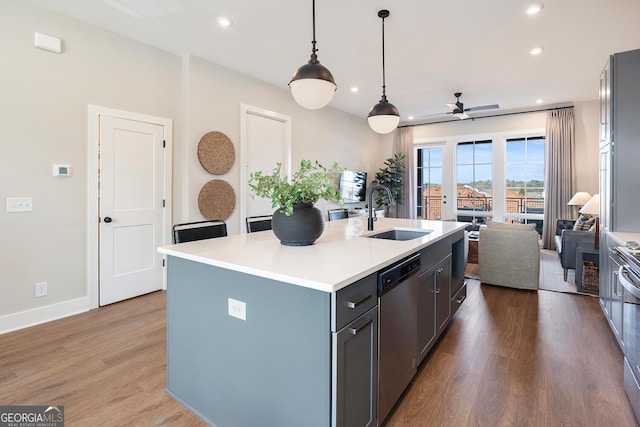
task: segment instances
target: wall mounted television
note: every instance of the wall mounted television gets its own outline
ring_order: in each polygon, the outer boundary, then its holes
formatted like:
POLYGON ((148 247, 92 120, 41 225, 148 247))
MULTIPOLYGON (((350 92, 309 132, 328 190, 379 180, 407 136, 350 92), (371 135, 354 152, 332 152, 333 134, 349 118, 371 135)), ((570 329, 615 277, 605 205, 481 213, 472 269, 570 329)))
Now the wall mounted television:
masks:
POLYGON ((340 183, 340 189, 342 197, 344 203, 355 203, 363 201, 366 201, 366 189, 367 173, 363 172, 346 170, 341 174, 340 183))

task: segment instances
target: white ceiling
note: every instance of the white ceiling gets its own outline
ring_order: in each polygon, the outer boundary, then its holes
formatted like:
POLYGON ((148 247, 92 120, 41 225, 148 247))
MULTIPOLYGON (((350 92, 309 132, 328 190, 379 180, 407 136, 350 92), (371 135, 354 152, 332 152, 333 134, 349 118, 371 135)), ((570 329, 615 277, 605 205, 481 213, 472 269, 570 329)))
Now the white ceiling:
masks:
MULTIPOLYGON (((461 91, 465 107, 499 103, 501 108, 490 113, 536 109, 535 99, 544 99, 542 107, 598 99, 598 74, 611 53, 640 48, 640 0, 541 0, 545 7, 538 16, 527 16, 524 9, 537 0, 433 0, 317 0, 316 5, 316 35, 319 59, 334 75, 339 88, 330 105, 363 118, 380 99, 382 80, 381 21, 377 14, 379 9, 390 9, 390 16, 385 21, 385 42, 387 97, 399 109, 404 124, 412 114, 417 122, 427 121, 419 117, 450 111, 446 104, 454 101, 453 92, 461 91), (527 52, 536 45, 545 47, 541 55, 534 57, 527 52), (349 90, 353 85, 360 87, 356 94, 349 90)), ((35 3, 174 53, 189 53, 284 88, 298 67, 308 62, 311 51, 312 28, 310 0, 29 0, 35 3), (234 23, 225 30, 216 24, 219 16, 227 16, 234 23), (143 13, 136 17, 112 5, 123 5, 143 13)), ((436 116, 427 120, 444 120, 452 116, 436 116)))

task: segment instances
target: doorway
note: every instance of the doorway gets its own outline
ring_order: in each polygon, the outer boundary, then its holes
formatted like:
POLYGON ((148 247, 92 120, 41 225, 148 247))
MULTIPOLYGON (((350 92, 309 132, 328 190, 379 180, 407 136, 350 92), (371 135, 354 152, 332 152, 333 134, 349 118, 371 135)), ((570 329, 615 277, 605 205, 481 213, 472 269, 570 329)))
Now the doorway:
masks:
POLYGON ((241 147, 240 212, 240 229, 242 233, 246 232, 245 225, 245 217, 252 216, 271 215, 275 209, 271 205, 271 200, 260 198, 253 198, 249 190, 248 183, 251 172, 262 171, 268 174, 276 167, 276 163, 282 163, 281 172, 291 176, 291 117, 271 111, 247 105, 241 103, 241 147))
POLYGON ((172 120, 94 106, 89 106, 88 186, 89 190, 88 223, 88 292, 94 308, 165 288, 163 257, 156 252, 158 246, 170 243, 171 211, 171 172, 172 120))

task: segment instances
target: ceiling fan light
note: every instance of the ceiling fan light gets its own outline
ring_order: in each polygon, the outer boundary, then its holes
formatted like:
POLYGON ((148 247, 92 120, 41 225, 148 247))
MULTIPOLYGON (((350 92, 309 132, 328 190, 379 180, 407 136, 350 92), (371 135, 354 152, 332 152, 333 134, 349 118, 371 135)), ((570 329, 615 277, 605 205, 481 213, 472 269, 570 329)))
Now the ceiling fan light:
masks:
POLYGON ((400 115, 398 109, 392 104, 385 100, 381 100, 380 102, 373 106, 369 113, 367 120, 371 129, 380 134, 386 134, 391 132, 397 127, 400 120, 400 115))
POLYGON ((293 98, 298 104, 304 108, 313 110, 322 108, 328 104, 334 96, 337 86, 331 73, 326 67, 322 66, 319 62, 314 63, 310 62, 300 67, 295 74, 289 84, 293 98))

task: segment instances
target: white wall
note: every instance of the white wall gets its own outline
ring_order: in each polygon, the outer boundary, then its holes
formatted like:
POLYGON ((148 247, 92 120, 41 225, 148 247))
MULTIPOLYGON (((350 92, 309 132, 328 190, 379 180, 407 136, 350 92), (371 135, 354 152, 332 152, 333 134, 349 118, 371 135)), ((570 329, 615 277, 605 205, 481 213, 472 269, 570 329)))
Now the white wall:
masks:
POLYGON ((0 38, 2 42, 2 65, 0 69, 0 183, 0 237, 0 332, 4 316, 40 307, 82 299, 87 295, 86 275, 87 263, 86 246, 87 166, 87 105, 96 104, 180 120, 180 108, 173 100, 178 99, 180 63, 179 58, 156 49, 144 48, 130 40, 33 6, 25 2, 5 1, 0 4, 0 38), (59 55, 33 47, 34 30, 64 39, 63 53, 59 55), (33 213, 6 213, 4 206, 7 197, 33 197, 33 213), (51 168, 54 163, 71 164, 72 176, 66 178, 52 177, 51 168), (48 281, 48 296, 36 299, 34 295, 34 283, 48 281))
MULTIPOLYGON (((196 58, 177 56, 24 2, 4 1, 0 3, 0 35, 3 55, 0 73, 0 200, 3 206, 7 197, 33 197, 34 211, 29 213, 7 213, 0 208, 0 333, 9 329, 18 321, 23 325, 89 308, 87 304, 87 203, 97 202, 87 200, 87 155, 87 108, 89 104, 167 118, 174 120, 174 221, 202 219, 197 207, 197 196, 201 187, 211 176, 204 171, 197 160, 196 147, 202 135, 211 129, 225 132, 234 143, 239 154, 239 106, 241 102, 291 115, 293 125, 293 161, 309 158, 327 162, 338 161, 342 166, 375 172, 391 153, 391 136, 381 137, 369 130, 365 120, 328 108, 314 112, 303 110, 292 101, 284 81, 281 89, 196 58), (59 55, 33 47, 34 30, 63 39, 63 53, 59 55), (51 177, 51 165, 55 163, 72 164, 73 175, 67 178, 51 177), (48 296, 35 299, 34 283, 48 281, 48 296)), ((228 180, 238 195, 239 172, 235 166, 224 178, 228 180)), ((230 232, 237 232, 238 218, 231 218, 230 232)))
MULTIPOLYGON (((239 201, 240 162, 236 161, 228 174, 214 177, 204 170, 197 159, 197 146, 202 136, 209 131, 221 131, 229 137, 236 147, 236 156, 239 156, 240 130, 240 104, 243 103, 292 117, 292 170, 296 171, 301 159, 317 160, 327 165, 336 161, 344 168, 375 172, 382 166, 384 158, 390 157, 392 135, 380 136, 370 131, 366 119, 343 113, 331 108, 316 110, 306 110, 294 103, 285 82, 281 88, 266 84, 218 65, 196 57, 186 57, 185 62, 188 98, 187 142, 182 148, 187 158, 186 166, 189 171, 188 196, 183 210, 176 213, 175 222, 201 219, 197 203, 197 195, 204 184, 210 179, 217 178, 227 180, 236 191, 237 207, 227 221, 229 233, 235 234, 240 232, 239 227, 241 223, 239 201)), ((323 200, 316 205, 324 211, 326 206, 323 200)))

